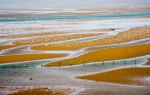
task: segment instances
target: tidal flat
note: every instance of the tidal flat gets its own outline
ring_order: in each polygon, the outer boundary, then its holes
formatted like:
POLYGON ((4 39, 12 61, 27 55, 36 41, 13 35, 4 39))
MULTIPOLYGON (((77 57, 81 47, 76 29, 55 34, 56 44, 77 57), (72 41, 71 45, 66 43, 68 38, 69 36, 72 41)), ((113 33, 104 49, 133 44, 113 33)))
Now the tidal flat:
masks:
MULTIPOLYGON (((3 6, 0 10, 0 82, 0 95, 72 95, 150 95, 150 65, 149 67, 150 59, 150 20, 149 3, 145 3, 145 0, 131 6, 132 1, 125 3, 113 6, 94 7, 88 8, 84 6, 75 9, 70 7, 62 9, 54 8, 34 7, 29 6, 25 9, 16 7, 9 9, 11 6, 3 6)), ((92 1, 96 3, 96 0, 92 1)))

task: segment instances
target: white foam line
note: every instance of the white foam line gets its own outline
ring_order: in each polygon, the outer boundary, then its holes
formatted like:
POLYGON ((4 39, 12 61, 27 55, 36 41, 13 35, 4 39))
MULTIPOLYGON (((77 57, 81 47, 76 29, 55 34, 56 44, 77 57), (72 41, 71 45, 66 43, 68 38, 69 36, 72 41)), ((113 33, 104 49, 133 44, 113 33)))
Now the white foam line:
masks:
POLYGON ((79 95, 80 92, 85 91, 85 88, 83 88, 79 87, 81 88, 76 88, 76 91, 71 93, 70 95, 79 95))
POLYGON ((5 10, 0 10, 1 13, 4 14, 9 14, 13 13, 11 14, 24 13, 37 14, 47 14, 60 13, 104 13, 102 12, 108 13, 104 11, 95 11, 97 10, 91 11, 87 11, 83 10, 85 11, 81 10, 55 10, 57 11, 51 10, 41 10, 43 11, 36 10, 32 10, 24 11, 26 10, 22 11, 9 10, 5 11, 7 10, 3 11, 5 10))

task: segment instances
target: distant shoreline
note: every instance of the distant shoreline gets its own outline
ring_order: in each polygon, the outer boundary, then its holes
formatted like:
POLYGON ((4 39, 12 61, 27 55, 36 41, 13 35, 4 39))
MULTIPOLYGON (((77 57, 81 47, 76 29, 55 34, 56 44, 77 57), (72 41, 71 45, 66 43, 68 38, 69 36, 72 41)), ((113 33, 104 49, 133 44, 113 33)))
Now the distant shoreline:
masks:
POLYGON ((26 18, 28 17, 24 18, 14 18, 8 17, 10 18, 2 17, 0 18, 0 22, 15 21, 37 21, 41 20, 39 21, 45 20, 43 21, 48 20, 69 20, 84 19, 98 19, 113 18, 117 18, 132 17, 150 17, 150 13, 141 13, 137 14, 122 14, 108 15, 96 15, 98 16, 92 15, 94 16, 90 15, 76 16, 63 16, 49 17, 30 17, 26 18))

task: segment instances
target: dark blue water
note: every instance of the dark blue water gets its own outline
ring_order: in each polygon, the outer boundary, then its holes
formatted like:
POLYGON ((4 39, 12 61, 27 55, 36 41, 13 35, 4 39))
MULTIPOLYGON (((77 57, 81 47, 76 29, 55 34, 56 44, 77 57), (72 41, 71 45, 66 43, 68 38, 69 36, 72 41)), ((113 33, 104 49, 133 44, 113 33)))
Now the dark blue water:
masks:
POLYGON ((150 17, 150 13, 146 13, 144 14, 127 14, 113 15, 107 15, 93 16, 87 16, 89 15, 83 16, 66 16, 52 17, 46 17, 32 18, 0 18, 0 22, 13 21, 36 21, 41 20, 39 21, 44 20, 67 20, 71 19, 69 20, 82 19, 95 19, 110 18, 118 18, 133 17, 150 17))

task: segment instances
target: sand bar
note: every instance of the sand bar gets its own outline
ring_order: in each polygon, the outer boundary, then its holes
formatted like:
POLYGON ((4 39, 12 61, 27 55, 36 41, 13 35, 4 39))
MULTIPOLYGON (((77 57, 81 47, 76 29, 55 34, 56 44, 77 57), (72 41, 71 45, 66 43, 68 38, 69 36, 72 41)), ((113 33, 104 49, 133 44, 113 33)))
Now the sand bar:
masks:
POLYGON ((145 77, 150 77, 150 68, 134 67, 132 68, 126 68, 114 70, 106 72, 99 73, 91 75, 87 75, 78 77, 78 78, 83 79, 98 81, 103 82, 119 83, 124 84, 139 85, 149 85, 145 83, 147 82, 145 81, 144 80, 145 77))
POLYGON ((22 55, 1 55, 0 58, 0 64, 14 62, 27 61, 36 60, 43 59, 47 59, 54 58, 63 57, 67 55, 65 54, 24 54, 22 55))
POLYGON ((78 38, 89 37, 94 36, 101 35, 101 33, 96 33, 94 34, 72 34, 70 35, 56 36, 44 37, 40 38, 36 38, 32 39, 24 40, 13 42, 13 44, 17 45, 21 45, 34 44, 45 43, 52 42, 61 41, 73 39, 78 38))

